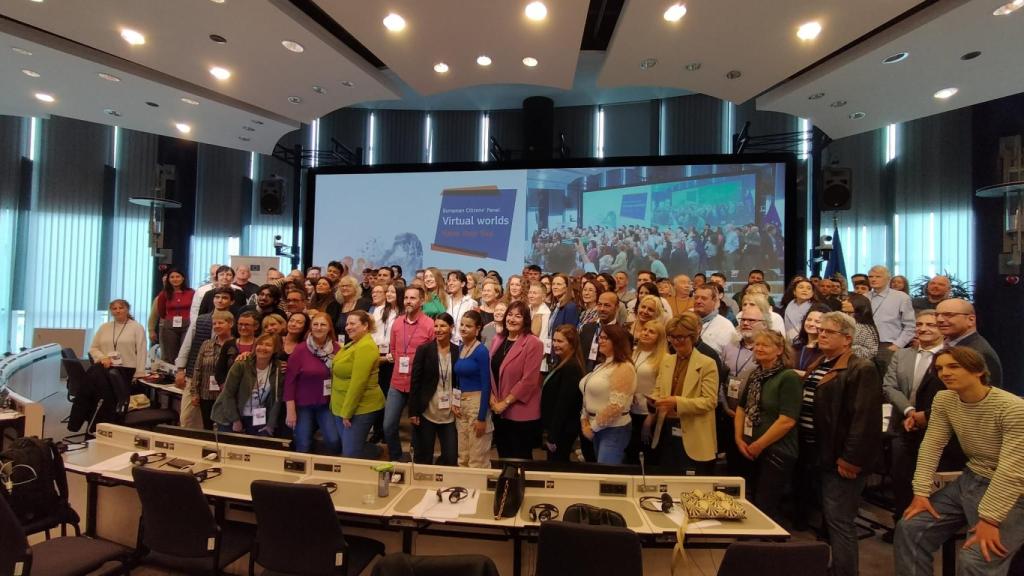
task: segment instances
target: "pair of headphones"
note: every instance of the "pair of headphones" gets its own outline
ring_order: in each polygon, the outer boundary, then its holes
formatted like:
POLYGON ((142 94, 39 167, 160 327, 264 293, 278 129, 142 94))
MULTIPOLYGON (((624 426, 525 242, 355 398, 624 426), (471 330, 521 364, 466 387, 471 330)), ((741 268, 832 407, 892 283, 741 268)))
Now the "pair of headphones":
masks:
POLYGON ((559 510, 557 506, 549 503, 540 503, 532 506, 529 510, 529 517, 532 522, 542 522, 557 519, 559 515, 559 510))
POLYGON ((451 487, 449 488, 439 488, 436 492, 438 502, 443 501, 443 495, 447 494, 448 501, 453 504, 458 503, 465 499, 469 496, 469 492, 467 488, 461 487, 451 487))
POLYGON ((334 494, 337 490, 338 487, 336 482, 330 481, 326 482, 323 482, 318 485, 327 490, 328 494, 334 494))
POLYGON ((165 460, 167 457, 166 453, 160 452, 147 455, 141 455, 135 451, 130 457, 131 464, 137 466, 144 466, 148 464, 155 463, 165 460))
POLYGON ((666 514, 670 513, 674 505, 674 501, 669 493, 663 493, 659 496, 645 496, 640 498, 640 505, 642 509, 652 512, 661 512, 666 514))

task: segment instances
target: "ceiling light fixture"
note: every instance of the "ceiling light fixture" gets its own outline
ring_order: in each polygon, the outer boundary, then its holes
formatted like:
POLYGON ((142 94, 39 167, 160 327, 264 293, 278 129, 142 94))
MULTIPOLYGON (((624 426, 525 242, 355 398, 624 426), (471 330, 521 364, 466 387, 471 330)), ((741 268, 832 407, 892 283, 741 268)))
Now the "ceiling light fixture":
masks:
POLYGON ((210 0, 214 3, 219 4, 224 4, 225 2, 225 0, 210 0))
POLYGON ((251 121, 253 124, 260 125, 264 125, 264 123, 262 120, 256 119, 251 119, 251 121))
POLYGON ((851 120, 858 120, 863 118, 866 117, 866 113, 862 112, 855 112, 848 115, 851 120))
POLYGON ((33 56, 32 52, 29 51, 25 49, 18 47, 12 47, 11 50, 16 53, 27 56, 33 56))
POLYGON ((808 96, 809 101, 810 100, 815 100, 823 98, 826 94, 823 92, 818 92, 820 93, 815 93, 808 96))
POLYGON ((979 51, 973 51, 963 54, 959 59, 966 61, 972 60, 980 56, 983 53, 979 51))
POLYGON ((116 117, 121 117, 122 115, 121 113, 113 109, 107 108, 108 109, 104 109, 104 113, 111 116, 116 117))
POLYGON ((941 89, 934 93, 934 98, 939 99, 945 100, 950 98, 958 93, 958 89, 954 87, 947 88, 941 89))
POLYGON ((181 133, 186 134, 190 133, 192 129, 190 125, 185 123, 175 123, 175 128, 181 133))
POLYGON ((680 3, 676 3, 671 6, 664 12, 663 17, 667 22, 677 22, 686 14, 687 10, 684 4, 680 3))
POLYGON ((525 57, 521 60, 523 64, 528 67, 536 67, 538 64, 538 60, 533 57, 525 57))
POLYGON ((439 62, 433 66, 434 71, 440 74, 446 74, 449 70, 449 66, 443 62, 439 62))
POLYGON ((40 74, 39 73, 29 69, 22 69, 21 72, 27 76, 34 78, 39 78, 40 74))
POLYGON ((803 41, 810 41, 816 39, 822 30, 822 27, 820 23, 816 21, 813 21, 802 24, 797 31, 797 37, 803 41))
POLYGON ((658 61, 656 58, 646 58, 641 61, 639 65, 642 70, 647 70, 652 68, 657 65, 658 61))
POLYGON ((1016 11, 1024 6, 1024 0, 1014 0, 1001 6, 994 11, 993 15, 997 16, 1001 16, 1008 15, 1016 11))
POLYGON ((891 64, 900 62, 908 58, 909 54, 906 52, 898 52, 887 57, 882 60, 883 64, 891 64))
POLYGON ((38 100, 47 103, 52 103, 55 101, 55 97, 49 93, 38 92, 33 95, 38 100))
POLYGON ((341 84, 342 85, 346 87, 352 87, 354 86, 354 82, 346 80, 340 82, 341 84))
POLYGON ((281 43, 283 47, 292 52, 296 53, 300 53, 304 52, 304 47, 299 43, 295 41, 291 40, 283 40, 281 43))
POLYGON ((688 63, 684 68, 688 71, 692 71, 691 72, 699 70, 702 66, 703 65, 699 62, 688 63))
POLYGON ((726 73, 726 78, 730 80, 738 79, 738 78, 742 76, 742 75, 741 71, 737 70, 732 70, 726 73))
POLYGON ((317 85, 313 85, 312 88, 313 92, 314 92, 320 95, 326 95, 327 91, 324 87, 317 85))
POLYGON ((481 55, 476 60, 477 64, 481 66, 490 66, 492 62, 491 58, 485 55, 481 55))
POLYGON ((107 73, 101 72, 96 75, 101 79, 112 82, 120 82, 121 80, 120 78, 114 75, 107 73))
POLYGON ((245 125, 241 127, 243 128, 242 129, 248 132, 254 132, 255 130, 256 129, 250 126, 245 125))
POLYGON ((219 80, 225 80, 231 77, 231 71, 219 66, 214 66, 209 69, 210 74, 219 80))
POLYGON ((139 32, 129 28, 121 28, 120 33, 121 37, 130 45, 143 45, 146 41, 145 36, 139 32))
POLYGON ((547 9, 545 4, 539 1, 535 1, 528 4, 525 8, 525 14, 527 18, 536 21, 540 21, 545 19, 547 14, 547 9))
POLYGON ((252 139, 251 138, 243 136, 239 136, 238 139, 243 142, 248 142, 252 139))
POLYGON ((834 108, 839 108, 845 106, 848 102, 845 100, 836 100, 829 105, 834 108))
POLYGON ((146 104, 146 105, 154 108, 158 108, 159 106, 160 105, 156 103, 151 101, 148 101, 144 103, 146 104))
POLYGON ((383 20, 384 25, 390 32, 397 32, 401 31, 406 27, 406 23, 403 17, 395 13, 389 13, 383 20))
POLYGON ((195 106, 199 106, 199 102, 193 99, 185 97, 183 97, 179 99, 184 103, 195 106))
POLYGON ((295 104, 299 104, 302 102, 302 98, 297 96, 289 96, 287 99, 289 103, 295 104))
POLYGON ((209 36, 210 40, 216 43, 221 44, 226 44, 227 42, 226 38, 220 35, 216 34, 210 34, 209 36))

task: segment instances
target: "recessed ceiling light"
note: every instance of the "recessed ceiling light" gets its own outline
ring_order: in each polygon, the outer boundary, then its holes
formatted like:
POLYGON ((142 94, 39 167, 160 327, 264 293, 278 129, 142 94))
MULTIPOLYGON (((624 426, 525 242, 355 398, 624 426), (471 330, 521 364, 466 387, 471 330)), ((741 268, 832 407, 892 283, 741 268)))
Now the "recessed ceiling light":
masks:
POLYGON ((251 121, 253 124, 260 125, 264 125, 264 122, 261 120, 255 119, 251 119, 251 121))
POLYGON ((38 92, 33 95, 37 100, 48 103, 52 103, 55 101, 55 97, 49 93, 38 92))
POLYGON ((972 51, 966 53, 961 56, 961 60, 966 60, 964 61, 972 60, 980 56, 983 53, 979 51, 972 51))
POLYGON ((113 109, 107 108, 108 109, 104 109, 104 113, 113 117, 121 117, 122 115, 121 113, 113 109))
POLYGON ((242 126, 242 129, 248 132, 254 132, 255 130, 256 129, 250 126, 242 126))
POLYGON ((485 55, 481 55, 476 59, 477 64, 481 66, 487 66, 491 65, 492 61, 490 57, 485 55))
POLYGON ((992 15, 998 16, 1002 16, 1010 14, 1023 7, 1024 7, 1024 0, 1014 0, 1001 6, 994 11, 992 15))
POLYGON ((243 142, 248 142, 252 139, 251 138, 243 136, 239 136, 238 139, 243 142))
POLYGON ((684 4, 680 3, 676 3, 671 6, 664 12, 663 16, 666 21, 673 22, 677 22, 686 14, 687 10, 684 4))
POLYGON ((354 82, 346 80, 340 82, 341 84, 342 85, 346 87, 352 87, 354 86, 354 82))
POLYGON ((121 28, 120 33, 121 37, 128 43, 131 45, 143 45, 146 41, 145 36, 139 32, 129 28, 121 28))
POLYGON ((820 23, 816 21, 812 21, 802 24, 797 31, 797 36, 800 40, 807 41, 813 40, 818 37, 822 29, 822 27, 820 23))
POLYGON ((114 75, 107 73, 101 72, 96 75, 101 79, 112 82, 120 82, 121 80, 120 78, 114 75))
POLYGON ((741 71, 737 70, 732 70, 726 73, 726 78, 731 80, 739 78, 742 74, 741 71))
POLYGON ((283 40, 281 43, 284 48, 295 53, 300 53, 304 52, 304 47, 300 43, 290 40, 283 40))
POLYGON ((656 58, 646 58, 641 61, 639 65, 642 70, 647 70, 657 65, 658 61, 656 58))
POLYGON ((302 102, 302 98, 297 96, 289 96, 287 99, 290 103, 295 104, 299 104, 302 102))
POLYGON ((866 113, 862 112, 855 112, 848 115, 851 120, 858 120, 863 118, 866 117, 866 113))
POLYGON ((688 71, 695 71, 699 70, 702 66, 703 65, 699 62, 694 62, 687 64, 684 68, 688 71))
POLYGON ((433 68, 436 72, 440 74, 446 74, 449 70, 449 66, 443 62, 439 62, 434 65, 433 68))
POLYGON ((849 103, 845 100, 836 100, 830 104, 831 107, 836 108, 842 107, 848 104, 846 103, 849 103))
POLYGON ((209 36, 210 40, 216 43, 221 44, 226 44, 227 42, 226 38, 220 35, 216 34, 210 34, 209 36))
POLYGON ((29 69, 22 69, 21 72, 27 76, 34 78, 39 78, 40 74, 39 73, 29 69))
POLYGON ((33 56, 32 52, 29 51, 25 49, 18 47, 12 47, 11 50, 16 53, 27 56, 33 56))
POLYGON ((523 64, 528 67, 536 67, 538 64, 538 60, 533 57, 526 57, 521 60, 523 64))
POLYGON ((193 99, 185 97, 181 97, 183 98, 180 98, 181 102, 191 105, 196 106, 200 105, 199 104, 199 102, 193 99))
POLYGON ((175 123, 175 128, 181 133, 186 134, 190 133, 192 129, 190 125, 185 123, 175 123))
POLYGON ((816 100, 824 97, 826 93, 822 92, 818 92, 820 93, 816 93, 809 96, 808 97, 809 100, 816 100))
POLYGON ((214 3, 219 4, 224 4, 225 2, 225 0, 210 0, 214 3))
POLYGON ((314 85, 313 87, 312 85, 312 90, 316 93, 322 95, 324 95, 328 92, 325 88, 318 85, 314 85))
POLYGON ((528 4, 525 8, 525 14, 527 18, 536 21, 545 20, 547 13, 547 9, 545 4, 539 1, 535 1, 528 4))
POLYGON ((906 52, 898 52, 887 57, 882 60, 883 64, 890 64, 900 62, 906 59, 910 55, 906 52))
POLYGON ((159 104, 151 101, 148 101, 144 103, 148 106, 156 108, 159 107, 159 104))
POLYGON ((37 3, 41 3, 45 0, 31 0, 32 2, 37 3))
POLYGON ((958 93, 958 88, 950 87, 939 90, 933 94, 934 98, 939 99, 947 99, 953 96, 958 93))
POLYGON ((405 28, 406 24, 405 20, 399 15, 395 13, 389 13, 383 20, 384 25, 390 32, 397 32, 401 31, 405 28))
POLYGON ((224 80, 228 79, 232 75, 230 71, 222 67, 214 66, 209 69, 210 74, 219 80, 224 80))

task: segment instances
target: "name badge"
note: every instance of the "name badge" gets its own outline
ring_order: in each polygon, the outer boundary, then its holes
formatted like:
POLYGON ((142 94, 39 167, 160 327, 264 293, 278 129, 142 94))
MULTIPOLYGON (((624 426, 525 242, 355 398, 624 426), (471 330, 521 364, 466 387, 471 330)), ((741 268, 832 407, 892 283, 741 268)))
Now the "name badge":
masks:
POLYGON ((753 428, 752 423, 749 417, 744 417, 744 421, 743 432, 744 436, 751 437, 753 436, 753 428))
POLYGON ((325 379, 323 382, 323 396, 331 396, 332 381, 331 379, 325 379))
POLYGON ((172 327, 175 328, 181 328, 183 325, 183 317, 179 315, 178 316, 174 316, 172 319, 172 327))
POLYGON ((675 437, 682 437, 682 431, 680 427, 672 427, 671 430, 671 435, 675 437))
POLYGON ((344 334, 339 334, 338 337, 338 343, 342 346, 344 346, 346 342, 346 335, 344 334))
POLYGON ((596 361, 598 357, 598 337, 595 335, 594 339, 591 346, 588 356, 589 360, 596 361))
POLYGON ((408 374, 410 371, 410 362, 408 356, 399 356, 399 374, 408 374))
POLYGON ((210 376, 208 383, 208 389, 211 391, 220 391, 221 388, 219 384, 216 380, 214 376, 210 376))
POLYGON ((379 352, 381 355, 385 355, 389 353, 389 349, 390 347, 389 343, 385 342, 378 345, 379 352))
POLYGON ((252 409, 252 422, 253 426, 262 426, 266 425, 267 419, 267 409, 264 407, 256 407, 252 409))
POLYGON ((447 393, 443 393, 439 395, 439 400, 438 404, 439 408, 443 410, 451 408, 451 395, 447 393))
POLYGON ((452 389, 452 407, 461 407, 461 400, 462 394, 461 389, 452 389))
POLYGON ((542 340, 544 349, 544 354, 551 354, 552 350, 552 342, 550 338, 546 338, 542 340))
POLYGON ((120 366, 123 364, 123 360, 121 356, 118 352, 114 351, 108 355, 109 360, 110 359, 113 366, 120 366))
POLYGON ((737 400, 740 394, 741 380, 737 378, 730 378, 728 384, 727 395, 729 399, 737 400))

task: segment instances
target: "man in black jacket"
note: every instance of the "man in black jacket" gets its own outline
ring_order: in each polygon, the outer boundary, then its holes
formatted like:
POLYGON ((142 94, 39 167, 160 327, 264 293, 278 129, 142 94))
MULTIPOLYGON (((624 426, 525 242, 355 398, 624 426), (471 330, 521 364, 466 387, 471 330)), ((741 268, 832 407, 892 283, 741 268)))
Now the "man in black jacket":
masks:
POLYGON ((856 576, 858 572, 858 540, 855 519, 866 478, 880 453, 882 393, 880 379, 873 362, 852 355, 851 347, 856 325, 852 317, 840 312, 830 312, 821 317, 818 345, 823 355, 808 368, 805 383, 801 422, 811 419, 814 428, 801 427, 802 445, 807 445, 807 435, 813 436, 811 443, 817 446, 821 483, 823 516, 828 529, 833 558, 833 575, 838 576, 856 576))
MULTIPOLYGON (((978 352, 983 356, 990 374, 989 383, 994 387, 1003 388, 1001 361, 998 355, 984 337, 977 331, 975 310, 972 304, 963 299, 948 299, 939 303, 936 308, 937 327, 945 338, 946 347, 965 346, 971 348, 978 352)), ((1007 390, 1021 395, 1022 391, 1011 386, 1007 390)))

